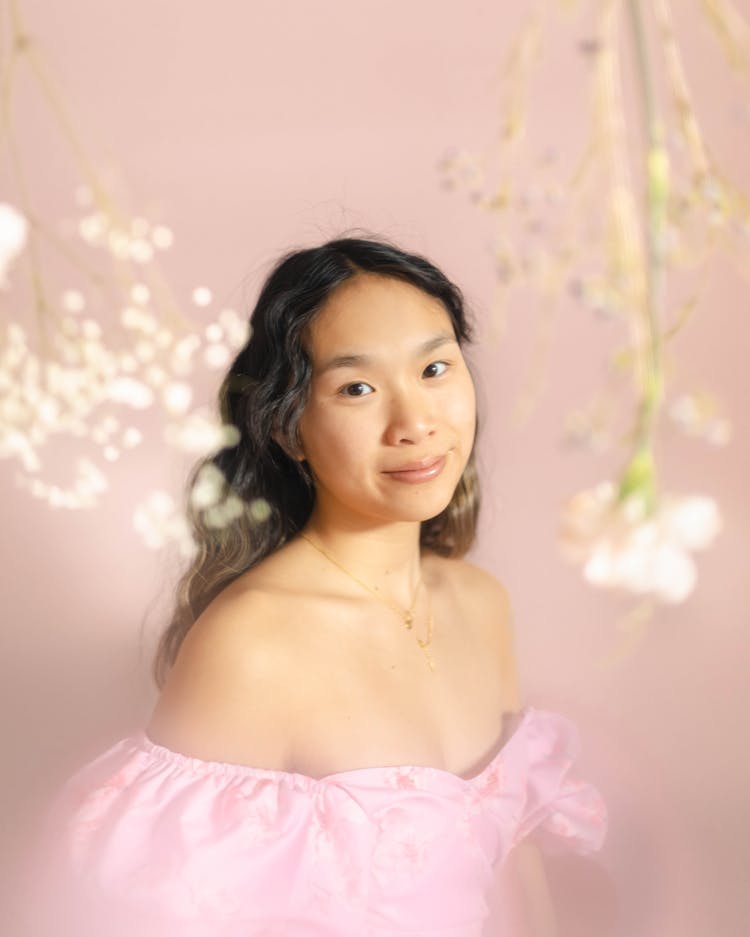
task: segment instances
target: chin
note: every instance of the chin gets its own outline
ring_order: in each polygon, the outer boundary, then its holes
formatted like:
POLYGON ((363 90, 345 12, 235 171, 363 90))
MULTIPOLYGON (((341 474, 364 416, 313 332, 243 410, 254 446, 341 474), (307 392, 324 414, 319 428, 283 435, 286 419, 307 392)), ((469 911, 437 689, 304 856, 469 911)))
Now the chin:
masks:
POLYGON ((425 500, 424 504, 413 505, 411 510, 407 510, 399 518, 399 520, 418 522, 424 522, 430 520, 439 515, 448 507, 452 498, 452 492, 451 496, 447 498, 425 500))

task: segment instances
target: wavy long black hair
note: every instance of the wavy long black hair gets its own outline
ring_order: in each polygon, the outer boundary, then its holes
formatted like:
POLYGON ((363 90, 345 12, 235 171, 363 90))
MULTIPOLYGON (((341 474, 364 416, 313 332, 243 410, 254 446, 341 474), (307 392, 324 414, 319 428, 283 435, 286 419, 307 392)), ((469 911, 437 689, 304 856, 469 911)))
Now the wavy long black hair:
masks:
MULTIPOLYGON (((460 347, 472 341, 472 328, 467 321, 462 291, 428 260, 380 239, 343 237, 314 247, 291 251, 277 261, 264 283, 250 320, 250 338, 234 360, 221 385, 217 401, 222 421, 239 429, 239 442, 199 461, 188 477, 186 511, 197 550, 176 586, 173 617, 159 639, 151 672, 160 689, 188 631, 206 607, 226 586, 292 538, 308 522, 316 493, 307 463, 288 456, 300 444, 298 425, 308 397, 312 369, 302 341, 304 332, 336 288, 362 271, 405 281, 441 301, 449 315, 460 347), (222 473, 223 495, 241 506, 223 524, 210 523, 190 495, 206 469, 222 473)), ((475 541, 480 499, 475 459, 476 435, 473 449, 449 505, 438 515, 421 523, 420 540, 422 547, 448 557, 462 557, 475 541)))

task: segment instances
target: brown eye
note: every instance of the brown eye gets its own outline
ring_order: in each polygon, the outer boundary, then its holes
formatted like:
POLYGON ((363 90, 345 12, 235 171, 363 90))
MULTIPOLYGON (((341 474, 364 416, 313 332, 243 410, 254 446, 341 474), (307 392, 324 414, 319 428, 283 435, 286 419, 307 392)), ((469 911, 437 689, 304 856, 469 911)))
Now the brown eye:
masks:
MULTIPOLYGON (((437 361, 433 362, 426 367, 425 370, 426 372, 429 368, 433 368, 439 365, 443 365, 446 371, 449 365, 446 361, 437 361)), ((445 371, 443 371, 438 374, 434 374, 431 376, 441 376, 445 371)))
POLYGON ((340 393, 344 396, 356 397, 367 396, 367 394, 358 393, 352 394, 346 392, 351 388, 371 387, 364 382, 356 382, 351 384, 350 384, 341 389, 340 393))

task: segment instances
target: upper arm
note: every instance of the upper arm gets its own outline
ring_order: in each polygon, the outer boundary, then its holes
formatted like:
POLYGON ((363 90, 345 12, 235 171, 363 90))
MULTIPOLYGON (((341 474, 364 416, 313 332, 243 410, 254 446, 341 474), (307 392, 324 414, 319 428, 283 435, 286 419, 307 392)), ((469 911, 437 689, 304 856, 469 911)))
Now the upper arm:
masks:
POLYGON ((483 621, 487 641, 491 643, 497 656, 499 668, 499 678, 505 689, 505 697, 509 710, 517 711, 522 705, 519 685, 512 606, 507 588, 492 574, 471 563, 465 562, 468 590, 476 604, 478 620, 483 621))
POLYGON ((499 929, 504 933, 521 933, 530 937, 556 937, 558 930, 553 897, 549 887, 543 856, 537 845, 524 840, 513 847, 504 862, 498 863, 494 870, 494 886, 490 893, 490 904, 493 914, 506 926, 499 929))
POLYGON ((225 598, 220 595, 202 614, 185 637, 149 722, 147 733, 152 740, 169 748, 200 759, 250 764, 257 767, 284 768, 290 751, 290 731, 283 702, 287 688, 279 678, 283 651, 274 628, 274 605, 262 593, 225 598))

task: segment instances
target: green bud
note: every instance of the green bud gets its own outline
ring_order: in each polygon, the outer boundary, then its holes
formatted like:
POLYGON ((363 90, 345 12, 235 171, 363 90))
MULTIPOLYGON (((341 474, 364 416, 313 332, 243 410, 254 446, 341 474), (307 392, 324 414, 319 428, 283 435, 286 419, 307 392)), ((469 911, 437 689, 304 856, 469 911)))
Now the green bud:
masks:
POLYGON ((664 147, 657 145, 651 147, 648 156, 648 177, 649 197, 653 205, 661 206, 665 203, 668 195, 670 169, 668 153, 664 147))

